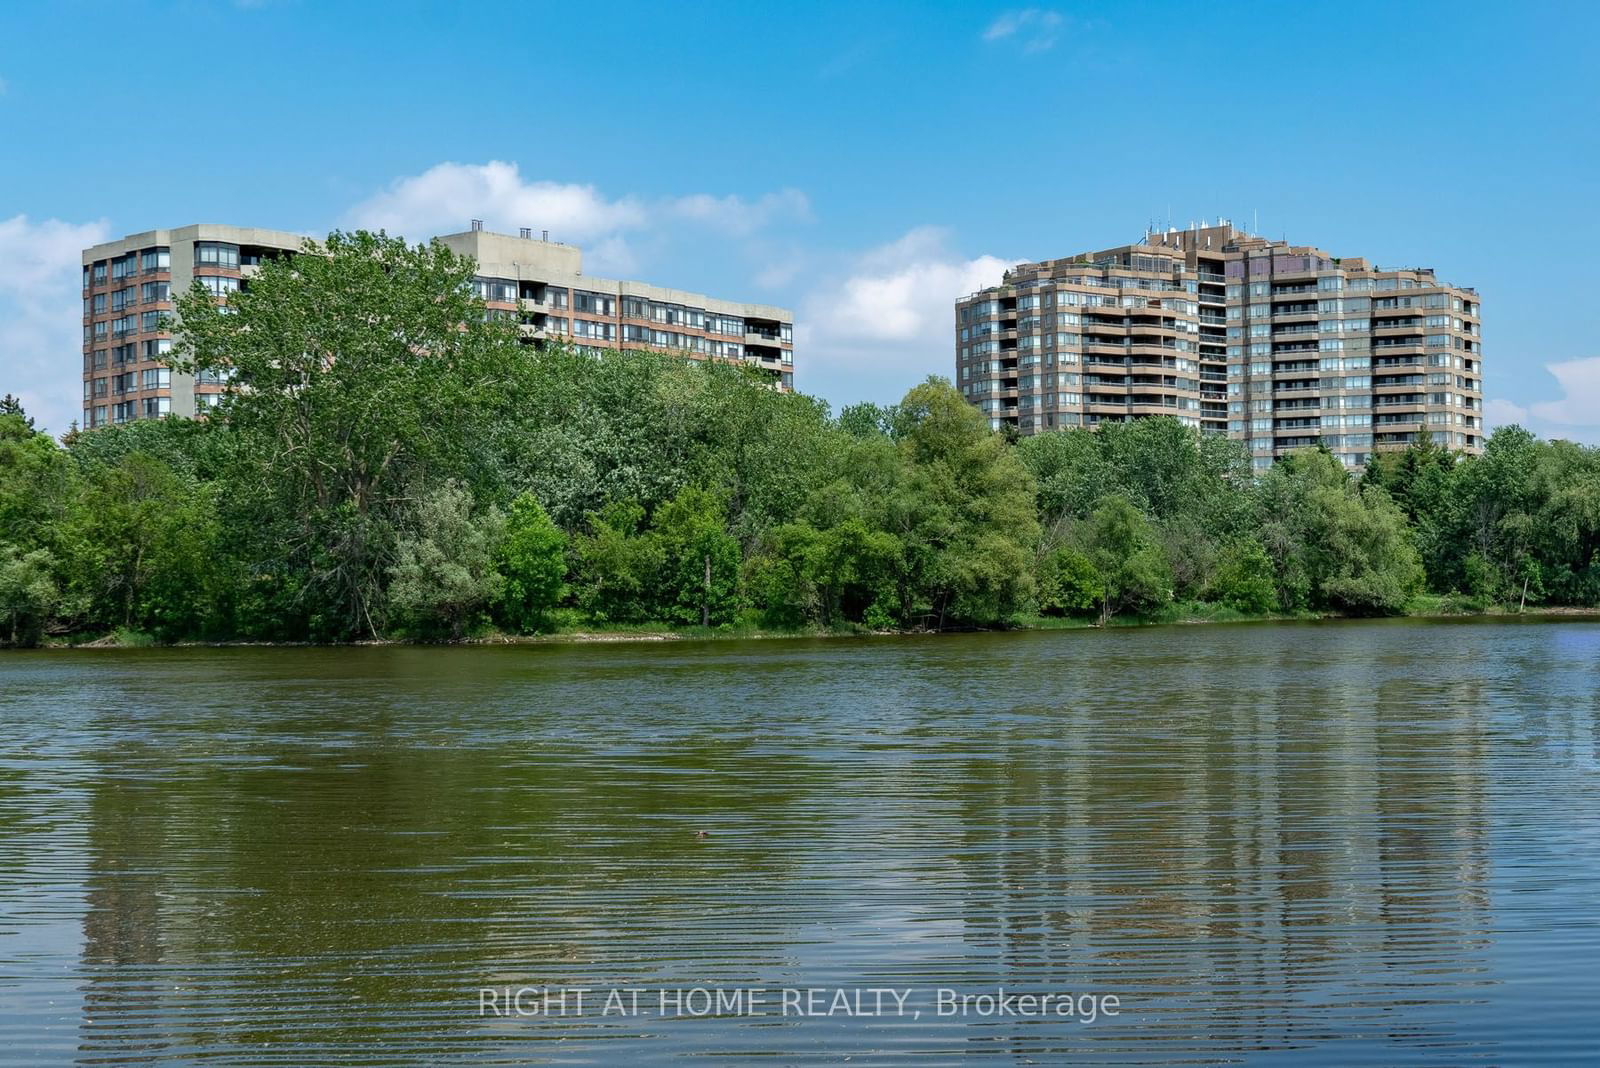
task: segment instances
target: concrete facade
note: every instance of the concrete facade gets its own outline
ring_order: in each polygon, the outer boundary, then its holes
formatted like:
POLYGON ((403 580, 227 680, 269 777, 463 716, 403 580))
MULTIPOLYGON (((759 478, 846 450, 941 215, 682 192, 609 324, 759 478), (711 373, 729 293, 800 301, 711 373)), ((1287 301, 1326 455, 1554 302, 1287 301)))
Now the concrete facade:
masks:
POLYGON ((525 338, 531 341, 560 340, 586 350, 633 349, 676 351, 697 359, 747 363, 771 374, 781 390, 793 388, 793 313, 781 307, 725 300, 641 282, 612 280, 583 274, 581 251, 576 247, 526 235, 512 236, 475 229, 438 238, 447 248, 477 261, 477 289, 492 313, 516 318, 525 338))
MULTIPOLYGON (((524 234, 516 237, 474 229, 437 238, 447 247, 478 262, 475 287, 492 315, 514 318, 528 343, 561 341, 586 350, 633 348, 681 352, 691 358, 748 363, 771 375, 778 389, 793 389, 793 313, 770 305, 734 302, 638 282, 612 280, 583 275, 580 249, 524 234)), ((263 259, 301 251, 306 237, 286 232, 208 224, 134 234, 83 250, 83 427, 173 414, 190 418, 216 402, 224 387, 216 378, 185 375, 164 367, 174 337, 164 321, 174 313, 173 296, 200 280, 220 296, 246 285, 263 259)))
POLYGON ((162 322, 174 313, 173 295, 186 291, 197 278, 220 295, 240 287, 258 269, 261 259, 300 251, 305 237, 278 231, 209 224, 138 233, 88 248, 82 253, 84 310, 83 383, 83 428, 172 414, 190 417, 214 403, 223 388, 220 380, 177 373, 163 366, 173 338, 162 322))
POLYGON ((996 426, 1026 434, 1167 413, 1201 430, 1245 440, 1257 469, 1298 448, 1324 444, 1348 467, 1361 468, 1375 451, 1405 447, 1421 432, 1451 449, 1477 454, 1482 446, 1481 306, 1476 290, 1443 284, 1428 267, 1384 270, 1362 258, 1337 258, 1311 246, 1294 246, 1248 234, 1222 223, 1147 235, 1135 244, 1014 267, 999 285, 956 301, 956 383, 996 426))

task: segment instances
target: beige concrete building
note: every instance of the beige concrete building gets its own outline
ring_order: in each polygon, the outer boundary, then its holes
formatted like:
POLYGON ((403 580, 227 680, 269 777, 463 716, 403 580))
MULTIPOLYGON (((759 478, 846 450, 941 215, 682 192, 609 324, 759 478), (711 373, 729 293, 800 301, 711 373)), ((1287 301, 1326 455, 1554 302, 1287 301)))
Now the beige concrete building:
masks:
POLYGON ((83 251, 83 427, 172 414, 190 416, 214 403, 223 386, 215 376, 194 377, 169 370, 164 363, 172 344, 172 334, 163 328, 163 320, 174 312, 173 295, 187 290, 197 280, 220 297, 243 286, 264 259, 300 249, 304 237, 279 231, 206 224, 146 231, 83 251))
POLYGON ((1147 233, 1139 243, 1014 267, 998 286, 962 298, 956 305, 956 382, 997 428, 1012 427, 1024 434, 1167 413, 1199 429, 1244 440, 1258 469, 1296 448, 1324 444, 1349 467, 1362 467, 1375 451, 1405 447, 1421 433, 1450 448, 1476 454, 1483 441, 1480 301, 1475 290, 1441 283, 1430 268, 1382 269, 1363 258, 1337 258, 1319 249, 1269 240, 1236 230, 1224 220, 1214 225, 1147 233))
POLYGON ((782 390, 793 388, 793 314, 776 306, 730 301, 640 282, 612 280, 583 274, 579 248, 535 237, 526 229, 517 237, 485 231, 475 225, 471 230, 438 238, 446 247, 477 262, 477 289, 492 313, 515 318, 528 341, 565 341, 583 350, 628 349, 676 351, 697 359, 747 363, 771 375, 782 390))
MULTIPOLYGON (((734 302, 638 282, 616 281, 584 275, 580 249, 523 233, 517 237, 486 232, 475 225, 471 230, 437 239, 459 254, 472 257, 478 263, 477 290, 492 314, 516 318, 527 342, 562 341, 586 350, 633 348, 681 352, 693 358, 748 363, 770 374, 779 389, 793 388, 793 316, 788 310, 767 305, 734 302)), ((83 251, 83 427, 168 415, 192 416, 215 403, 225 384, 214 375, 183 375, 165 366, 174 335, 163 324, 174 311, 173 297, 198 280, 220 297, 246 286, 264 259, 301 250, 305 237, 280 231, 202 224, 130 235, 83 251)))

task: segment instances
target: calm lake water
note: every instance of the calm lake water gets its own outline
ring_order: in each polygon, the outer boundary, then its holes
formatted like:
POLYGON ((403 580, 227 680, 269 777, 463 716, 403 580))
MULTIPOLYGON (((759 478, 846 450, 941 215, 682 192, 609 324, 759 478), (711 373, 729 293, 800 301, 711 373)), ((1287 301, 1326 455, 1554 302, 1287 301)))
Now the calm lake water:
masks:
POLYGON ((1595 1063, 1600 1046, 1600 624, 1405 621, 867 639, 449 648, 146 650, 0 654, 0 1061, 11 1064, 648 1063, 678 1058, 785 1063, 1367 1063, 1595 1063), (991 994, 1005 990, 1116 998, 1116 1016, 940 1014, 940 996, 991 994), (590 988, 584 1015, 495 1016, 482 988, 590 988), (881 1016, 825 1014, 837 988, 895 988, 881 1016), (700 1018, 692 988, 767 989, 766 1002, 700 1018), (601 993, 640 990, 637 1011, 602 1013, 601 993), (785 1016, 784 988, 824 991, 785 1016))

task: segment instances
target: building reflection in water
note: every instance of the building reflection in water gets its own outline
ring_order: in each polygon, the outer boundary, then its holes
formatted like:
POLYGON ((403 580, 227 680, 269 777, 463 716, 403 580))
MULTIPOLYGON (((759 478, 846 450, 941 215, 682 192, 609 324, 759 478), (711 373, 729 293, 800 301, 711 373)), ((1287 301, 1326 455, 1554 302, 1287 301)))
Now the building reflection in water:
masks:
POLYGON ((1233 1058, 1322 1048, 1346 1060, 1499 1055, 1476 1008, 1498 988, 1495 827, 1516 790, 1556 789, 1592 757, 1596 682, 1534 652, 1493 662, 1470 631, 1425 634, 1437 647, 1410 650, 1383 629, 1284 628, 1197 633, 991 636, 926 643, 734 643, 697 650, 409 651, 245 660, 261 677, 98 749, 89 812, 81 1063, 128 1063, 257 1049, 300 1050, 314 1062, 380 1050, 397 1061, 542 1055, 550 1041, 609 1042, 655 1055, 897 1051, 935 1059, 962 1055, 1233 1058), (686 1025, 647 1019, 479 1020, 475 989, 487 986, 882 985, 1116 993, 1124 1014, 1087 1028, 1056 1020, 727 1020, 686 1025), (1506 737, 1519 730, 1549 774, 1531 785, 1506 737), (1512 699, 1559 683, 1533 720, 1512 699))

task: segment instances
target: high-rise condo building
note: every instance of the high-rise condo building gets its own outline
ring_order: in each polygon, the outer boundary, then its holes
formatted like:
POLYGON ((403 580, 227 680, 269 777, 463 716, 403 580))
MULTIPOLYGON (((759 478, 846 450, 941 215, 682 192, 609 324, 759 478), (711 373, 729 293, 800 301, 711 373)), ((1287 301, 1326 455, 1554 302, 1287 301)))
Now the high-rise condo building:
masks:
POLYGON ((171 371, 164 364, 173 340, 163 321, 174 312, 173 297, 198 281, 219 296, 241 288, 265 258, 299 250, 304 237, 279 231, 201 224, 166 230, 152 230, 86 249, 83 253, 83 427, 172 414, 191 416, 215 402, 223 386, 214 375, 193 376, 171 371))
MULTIPOLYGON (((696 359, 749 363, 770 375, 778 389, 793 389, 793 315, 785 308, 727 301, 638 282, 616 281, 583 275, 580 249, 539 238, 526 229, 517 237, 486 232, 475 223, 471 230, 438 238, 449 248, 478 262, 475 285, 492 315, 517 319, 525 342, 564 341, 585 350, 628 348, 675 351, 696 359)), ((220 297, 246 286, 264 259, 300 251, 305 237, 278 231, 204 224, 135 234, 83 250, 83 427, 167 415, 192 416, 215 403, 225 385, 215 375, 187 376, 164 366, 174 339, 167 320, 174 312, 173 296, 199 281, 220 297)))
POLYGON ((1000 428, 1013 427, 1022 435, 1166 413, 1201 430, 1245 440, 1257 469, 1295 449, 1324 444, 1349 467, 1361 467, 1375 451, 1405 447, 1421 433, 1450 448, 1476 454, 1483 444, 1480 301, 1476 291, 1439 282, 1431 268, 1382 269, 1363 258, 1337 258, 1317 248, 1272 241, 1236 230, 1224 220, 1215 225, 1147 233, 1141 243, 1013 267, 999 284, 956 302, 956 372, 958 388, 1000 428))

